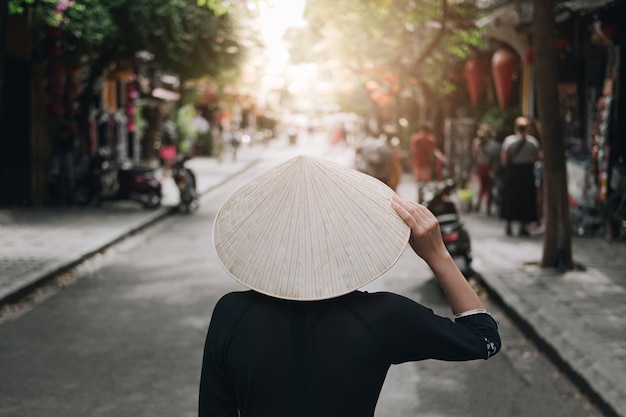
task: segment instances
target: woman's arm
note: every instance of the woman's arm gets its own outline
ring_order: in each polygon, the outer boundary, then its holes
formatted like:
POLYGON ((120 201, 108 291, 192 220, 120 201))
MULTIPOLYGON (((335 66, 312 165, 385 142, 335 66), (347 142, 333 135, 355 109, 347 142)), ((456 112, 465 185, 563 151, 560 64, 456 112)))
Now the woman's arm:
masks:
POLYGON ((501 149, 500 158, 501 165, 502 167, 506 167, 508 162, 508 148, 504 143, 501 149))
POLYGON ((411 229, 411 236, 409 242, 415 253, 427 263, 434 273, 447 299, 453 313, 458 314, 474 310, 484 310, 485 306, 461 272, 446 248, 442 238, 438 220, 427 208, 417 203, 403 199, 394 194, 391 205, 411 229))

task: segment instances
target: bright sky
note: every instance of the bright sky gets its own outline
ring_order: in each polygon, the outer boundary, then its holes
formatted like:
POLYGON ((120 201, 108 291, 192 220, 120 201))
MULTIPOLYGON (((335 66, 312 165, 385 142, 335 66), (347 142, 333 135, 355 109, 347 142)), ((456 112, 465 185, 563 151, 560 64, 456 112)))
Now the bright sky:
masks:
POLYGON ((286 28, 297 24, 302 21, 302 16, 305 0, 265 0, 265 2, 261 2, 261 14, 260 21, 263 35, 264 35, 268 49, 268 53, 270 60, 268 67, 269 74, 281 74, 288 57, 288 54, 283 44, 282 37, 286 28))

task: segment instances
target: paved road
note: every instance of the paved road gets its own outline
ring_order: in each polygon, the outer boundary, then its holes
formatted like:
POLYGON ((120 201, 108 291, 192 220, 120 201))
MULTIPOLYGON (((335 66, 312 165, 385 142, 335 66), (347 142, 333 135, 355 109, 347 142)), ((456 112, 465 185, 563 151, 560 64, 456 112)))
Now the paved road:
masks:
MULTIPOLYGON (((222 271, 211 249, 210 237, 213 218, 222 201, 252 176, 286 156, 279 152, 233 179, 225 186, 206 194, 200 211, 191 216, 169 216, 112 246, 102 254, 82 264, 62 279, 63 287, 49 286, 40 291, 40 301, 0 325, 0 366, 6 378, 0 378, 0 416, 98 416, 195 416, 201 351, 212 308, 222 293, 243 288, 222 271)), ((376 417, 423 415, 478 417, 487 414, 533 417, 540 415, 566 415, 570 417, 601 417, 600 413, 581 397, 573 385, 515 327, 489 298, 482 292, 488 306, 499 318, 505 346, 501 354, 487 362, 449 363, 433 361, 392 366, 380 398, 376 417)), ((398 292, 424 303, 444 315, 450 315, 449 309, 427 266, 407 250, 393 269, 364 289, 371 291, 384 290, 398 292)))
MULTIPOLYGON (((582 271, 571 271, 563 274, 537 268, 532 264, 540 258, 542 241, 540 237, 523 238, 505 237, 499 220, 469 213, 465 218, 474 242, 475 267, 487 288, 534 338, 604 409, 609 416, 626 416, 626 325, 623 319, 626 309, 623 302, 626 291, 626 250, 624 245, 613 245, 600 238, 574 238, 573 246, 575 259, 587 268, 582 271)), ((65 210, 20 209, 0 211, 0 300, 4 300, 29 284, 78 263, 118 239, 167 214, 169 209, 146 212, 127 205, 114 205, 99 211, 79 209, 65 210)), ((237 163, 226 159, 221 163, 210 160, 192 161, 200 176, 202 187, 208 189, 246 168, 257 156, 254 152, 241 152, 237 163)), ((1 320, 9 320, 27 310, 18 305, 3 308, 1 320)), ((322 142, 312 142, 308 147, 293 149, 284 146, 280 152, 285 156, 294 151, 315 151, 323 148, 322 142)), ((63 286, 72 281, 71 273, 51 282, 56 286, 63 286)), ((35 293, 35 298, 47 296, 43 293, 35 293)), ((409 193, 413 186, 405 182, 409 193)))

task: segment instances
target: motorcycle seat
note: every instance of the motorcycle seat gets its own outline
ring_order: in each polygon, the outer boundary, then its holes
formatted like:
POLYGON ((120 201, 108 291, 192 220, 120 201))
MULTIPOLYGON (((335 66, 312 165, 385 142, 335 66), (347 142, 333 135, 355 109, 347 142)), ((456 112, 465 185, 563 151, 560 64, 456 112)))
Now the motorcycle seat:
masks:
POLYGON ((440 224, 447 224, 457 222, 459 222, 460 219, 458 215, 450 213, 451 214, 447 214, 437 215, 436 217, 440 224))
POLYGON ((150 173, 155 171, 155 167, 145 166, 131 166, 133 167, 125 168, 121 169, 120 172, 129 175, 133 175, 150 173))

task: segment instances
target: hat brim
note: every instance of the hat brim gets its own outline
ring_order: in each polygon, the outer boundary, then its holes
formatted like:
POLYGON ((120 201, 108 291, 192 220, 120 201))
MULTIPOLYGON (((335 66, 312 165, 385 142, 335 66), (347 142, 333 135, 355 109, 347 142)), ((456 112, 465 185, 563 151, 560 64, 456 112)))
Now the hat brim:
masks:
POLYGON ((213 244, 219 261, 226 272, 243 285, 266 295, 284 299, 308 301, 332 298, 352 292, 379 277, 395 264, 406 247, 411 230, 391 206, 391 199, 395 192, 381 181, 355 170, 322 159, 300 155, 277 166, 256 178, 230 196, 217 213, 213 228, 213 244))

